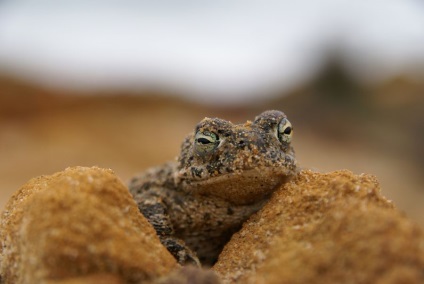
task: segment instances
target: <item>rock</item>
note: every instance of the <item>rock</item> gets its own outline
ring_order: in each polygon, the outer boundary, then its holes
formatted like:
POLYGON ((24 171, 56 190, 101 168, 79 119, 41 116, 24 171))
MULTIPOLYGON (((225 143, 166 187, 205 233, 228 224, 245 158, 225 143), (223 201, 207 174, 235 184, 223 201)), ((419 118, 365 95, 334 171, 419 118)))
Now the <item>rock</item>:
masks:
POLYGON ((218 284, 222 283, 216 273, 208 269, 204 269, 192 266, 186 266, 182 268, 177 270, 176 270, 170 274, 162 278, 156 280, 151 284, 218 284))
POLYGON ((367 175, 354 175, 347 171, 340 171, 324 174, 304 170, 291 182, 276 191, 264 208, 250 218, 225 247, 213 269, 221 276, 225 283, 385 283, 424 283, 424 235, 422 230, 396 210, 391 202, 381 196, 378 183, 374 177, 367 175))
POLYGON ((127 189, 112 171, 95 167, 91 168, 76 167, 48 176, 42 176, 31 180, 12 196, 1 216, 0 233, 1 246, 0 251, 0 271, 3 283, 105 283, 100 279, 107 279, 111 283, 132 283, 144 280, 150 280, 166 275, 178 266, 174 258, 161 244, 153 228, 141 214, 127 189))
MULTIPOLYGON (((264 208, 250 218, 225 247, 213 269, 227 283, 424 283, 424 233, 418 226, 403 216, 379 191, 379 185, 374 177, 367 175, 354 175, 346 170, 325 174, 304 170, 293 180, 276 191, 264 208)), ((50 284, 115 283, 150 283, 155 284, 182 283, 220 283, 220 279, 211 271, 190 267, 180 268, 172 256, 160 242, 153 228, 141 214, 127 189, 110 169, 75 167, 53 175, 34 178, 22 187, 9 201, 1 217, 0 230, 0 271, 3 283, 46 283, 50 284)))
POLYGON ((100 283, 115 284, 125 284, 125 283, 122 278, 117 275, 110 273, 101 273, 99 274, 92 274, 85 276, 80 276, 62 279, 46 281, 47 284, 96 284, 100 283))

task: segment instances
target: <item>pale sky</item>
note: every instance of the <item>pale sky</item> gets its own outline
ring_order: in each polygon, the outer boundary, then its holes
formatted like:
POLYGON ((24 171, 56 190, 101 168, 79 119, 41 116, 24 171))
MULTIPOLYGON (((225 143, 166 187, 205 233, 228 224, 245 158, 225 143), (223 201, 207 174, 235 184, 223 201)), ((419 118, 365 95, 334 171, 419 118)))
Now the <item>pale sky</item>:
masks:
POLYGON ((419 0, 360 0, 356 1, 334 0, 289 1, 285 0, 169 1, 95 1, 16 0, 0 2, 0 71, 8 72, 47 84, 76 88, 142 88, 148 86, 159 86, 166 89, 177 90, 189 97, 205 102, 234 103, 271 95, 273 90, 289 89, 303 82, 315 74, 325 60, 329 50, 337 49, 354 75, 363 80, 380 80, 399 73, 411 72, 424 66, 424 3, 419 0))

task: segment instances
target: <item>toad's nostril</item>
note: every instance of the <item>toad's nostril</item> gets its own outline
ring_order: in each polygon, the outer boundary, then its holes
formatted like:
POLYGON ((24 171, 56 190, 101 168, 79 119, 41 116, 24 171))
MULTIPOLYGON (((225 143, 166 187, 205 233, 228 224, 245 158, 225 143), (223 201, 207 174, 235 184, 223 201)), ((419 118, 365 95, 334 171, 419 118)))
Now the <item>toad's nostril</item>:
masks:
POLYGON ((247 146, 248 142, 246 140, 242 139, 239 139, 237 143, 238 147, 243 148, 246 146, 247 146))

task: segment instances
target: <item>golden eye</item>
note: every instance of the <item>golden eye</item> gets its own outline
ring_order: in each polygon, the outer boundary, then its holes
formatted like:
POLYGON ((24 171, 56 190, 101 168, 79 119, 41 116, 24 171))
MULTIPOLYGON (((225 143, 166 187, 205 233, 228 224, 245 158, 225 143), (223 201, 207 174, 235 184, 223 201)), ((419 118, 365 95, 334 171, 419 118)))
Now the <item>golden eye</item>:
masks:
POLYGON ((205 132, 198 131, 195 136, 195 147, 196 151, 200 154, 204 154, 209 152, 215 149, 219 144, 219 137, 214 133, 207 131, 203 131, 205 132))
POLYGON ((291 141, 293 133, 293 128, 291 124, 288 119, 284 118, 280 121, 280 122, 278 126, 278 138, 280 141, 280 142, 289 144, 291 141))

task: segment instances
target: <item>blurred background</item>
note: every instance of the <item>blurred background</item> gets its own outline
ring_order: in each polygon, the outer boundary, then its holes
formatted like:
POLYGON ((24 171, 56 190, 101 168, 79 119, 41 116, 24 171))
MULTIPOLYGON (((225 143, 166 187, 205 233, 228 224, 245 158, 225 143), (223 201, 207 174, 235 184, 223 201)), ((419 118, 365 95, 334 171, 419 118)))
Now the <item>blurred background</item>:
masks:
POLYGON ((381 183, 383 193, 411 218, 424 226, 424 148, 424 4, 421 0, 304 1, 249 1, 100 1, 6 0, 0 2, 0 209, 16 189, 33 177, 56 172, 70 166, 97 166, 111 168, 125 181, 138 172, 173 158, 178 154, 181 141, 203 117, 220 117, 238 124, 252 119, 265 109, 279 109, 287 114, 295 129, 294 146, 301 166, 323 172, 343 169, 376 175, 381 183))

